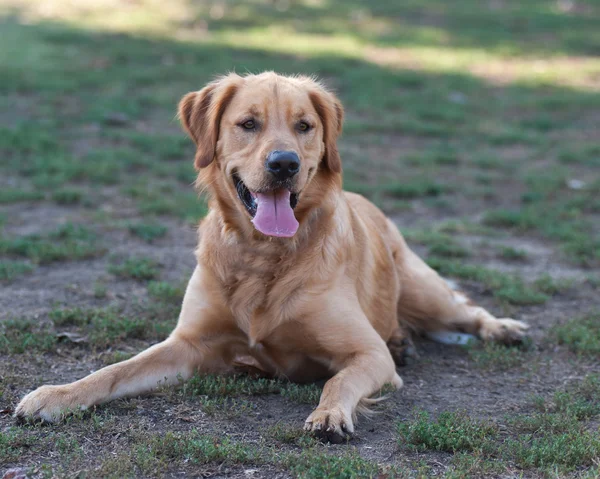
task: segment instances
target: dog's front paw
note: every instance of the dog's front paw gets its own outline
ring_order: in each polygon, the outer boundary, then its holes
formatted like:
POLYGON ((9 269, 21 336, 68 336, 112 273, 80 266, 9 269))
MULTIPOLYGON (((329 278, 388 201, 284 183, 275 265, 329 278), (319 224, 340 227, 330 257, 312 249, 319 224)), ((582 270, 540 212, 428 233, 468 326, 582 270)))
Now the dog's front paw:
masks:
POLYGON ((497 319, 484 325, 481 330, 480 333, 481 338, 486 341, 495 341, 510 345, 522 343, 527 337, 527 329, 530 327, 524 322, 508 318, 504 318, 502 319, 497 319))
POLYGON ((27 421, 42 420, 48 422, 55 422, 61 419, 66 412, 76 406, 73 396, 69 390, 68 386, 63 385, 57 386, 51 385, 47 385, 39 388, 25 396, 18 405, 15 411, 15 418, 20 421, 27 421))
POLYGON ((319 407, 308 417, 305 423, 304 429, 311 432, 320 439, 326 441, 333 443, 341 443, 349 439, 354 431, 354 428, 351 415, 340 408, 336 407, 329 409, 319 407))

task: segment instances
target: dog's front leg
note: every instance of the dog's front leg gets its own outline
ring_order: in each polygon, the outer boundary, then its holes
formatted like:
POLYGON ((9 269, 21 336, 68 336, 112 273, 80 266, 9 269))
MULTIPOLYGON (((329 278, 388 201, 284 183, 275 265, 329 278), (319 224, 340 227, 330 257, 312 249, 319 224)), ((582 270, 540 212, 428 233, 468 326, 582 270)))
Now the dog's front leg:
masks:
POLYGON ((235 328, 226 328, 233 323, 228 318, 224 308, 215 302, 215 296, 205 290, 206 279, 198 266, 190 281, 184 299, 182 309, 177 327, 168 339, 147 349, 129 360, 106 367, 70 384, 43 386, 28 394, 21 400, 15 411, 15 417, 22 419, 42 419, 46 421, 56 421, 67 411, 77 409, 85 409, 120 397, 133 396, 152 391, 163 385, 173 384, 191 377, 197 369, 212 372, 222 370, 226 365, 231 345, 235 345, 235 339, 231 337, 235 328), (219 335, 219 328, 223 328, 223 334, 219 335))
POLYGON ((319 405, 306 421, 305 430, 310 431, 323 439, 333 442, 342 442, 346 437, 354 432, 355 411, 360 401, 371 396, 382 388, 387 382, 399 389, 402 385, 402 379, 396 374, 394 361, 386 344, 374 329, 361 311, 338 311, 340 320, 321 322, 320 328, 319 346, 329 348, 328 352, 334 358, 331 365, 333 369, 339 371, 324 386, 319 405))

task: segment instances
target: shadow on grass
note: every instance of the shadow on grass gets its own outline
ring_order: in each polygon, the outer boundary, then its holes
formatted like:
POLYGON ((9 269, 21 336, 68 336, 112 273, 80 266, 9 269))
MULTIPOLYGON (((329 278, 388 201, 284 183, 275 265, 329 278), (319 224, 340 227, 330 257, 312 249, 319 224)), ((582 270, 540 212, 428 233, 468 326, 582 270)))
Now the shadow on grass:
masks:
POLYGON ((596 2, 560 2, 549 0, 482 2, 478 0, 462 0, 453 2, 416 0, 399 2, 394 0, 377 1, 277 2, 253 3, 250 8, 247 1, 227 1, 216 8, 204 2, 187 2, 194 15, 191 22, 189 18, 182 26, 194 25, 194 21, 209 19, 210 30, 240 30, 252 28, 273 28, 301 33, 328 35, 341 35, 382 46, 412 46, 483 50, 504 55, 571 55, 594 56, 600 54, 600 37, 598 30, 600 11, 596 2))
MULTIPOLYGON (((600 101, 598 94, 550 85, 494 85, 468 74, 431 72, 383 67, 363 59, 326 54, 293 55, 218 43, 218 39, 193 43, 77 29, 61 23, 44 22, 24 25, 17 13, 1 20, 0 73, 2 80, 0 106, 6 113, 0 115, 0 151, 7 159, 2 167, 8 174, 29 177, 37 188, 62 188, 69 183, 125 185, 122 192, 135 200, 142 213, 196 217, 204 211, 194 206, 191 166, 192 147, 174 121, 175 106, 185 92, 200 88, 217 74, 235 70, 241 73, 272 69, 284 73, 317 74, 336 89, 349 111, 342 144, 347 185, 372 197, 377 192, 393 197, 391 192, 407 190, 401 184, 441 177, 447 187, 435 197, 473 189, 473 196, 482 196, 464 207, 470 213, 501 206, 518 210, 526 203, 528 217, 544 216, 543 224, 572 221, 577 235, 591 235, 586 215, 600 212, 600 205, 590 199, 590 189, 570 192, 566 185, 573 170, 582 175, 592 174, 593 148, 582 159, 570 153, 564 142, 583 135, 583 147, 594 137, 593 119, 600 101), (541 167, 554 189, 537 188, 534 196, 525 197, 527 179, 536 174, 541 167), (495 175, 474 175, 473 168, 483 164, 499 166, 495 175), (561 169, 560 158, 577 158, 578 164, 561 169)), ((551 2, 536 1, 524 7, 504 7, 498 14, 465 0, 459 13, 441 2, 406 2, 401 7, 389 2, 372 6, 368 24, 377 38, 372 39, 359 28, 362 3, 327 4, 319 8, 294 3, 288 14, 263 5, 249 12, 241 2, 227 4, 228 14, 210 24, 215 31, 237 27, 239 33, 270 24, 331 35, 341 32, 372 43, 391 41, 395 45, 425 45, 423 25, 435 24, 451 38, 444 45, 466 44, 483 49, 503 48, 503 42, 528 41, 528 34, 514 35, 500 27, 510 17, 527 18, 527 28, 544 36, 547 29, 553 31, 565 49, 597 39, 579 13, 561 14, 550 11, 551 2), (486 30, 486 22, 498 22, 499 28, 479 37, 480 29, 486 30), (578 27, 568 40, 560 37, 575 21, 578 27), (416 15, 415 30, 401 28, 404 17, 409 24, 416 15), (401 22, 385 36, 384 22, 401 22)), ((206 15, 200 7, 185 20, 191 25, 206 15)), ((576 254, 594 242, 583 241, 576 254)), ((434 191, 426 183, 423 192, 434 191)), ((566 236, 549 235, 562 241, 566 236)), ((536 231, 535 221, 527 229, 536 231)))

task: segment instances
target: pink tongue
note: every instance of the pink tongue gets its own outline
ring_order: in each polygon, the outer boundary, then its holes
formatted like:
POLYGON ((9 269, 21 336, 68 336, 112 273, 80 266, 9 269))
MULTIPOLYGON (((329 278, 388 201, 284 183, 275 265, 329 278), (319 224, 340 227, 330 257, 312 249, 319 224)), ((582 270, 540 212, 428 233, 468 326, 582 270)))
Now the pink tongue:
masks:
POLYGON ((262 193, 256 193, 257 211, 252 221, 256 229, 265 235, 279 237, 292 237, 297 231, 299 224, 295 217, 292 209, 290 205, 290 191, 286 189, 281 190, 264 194, 262 193))

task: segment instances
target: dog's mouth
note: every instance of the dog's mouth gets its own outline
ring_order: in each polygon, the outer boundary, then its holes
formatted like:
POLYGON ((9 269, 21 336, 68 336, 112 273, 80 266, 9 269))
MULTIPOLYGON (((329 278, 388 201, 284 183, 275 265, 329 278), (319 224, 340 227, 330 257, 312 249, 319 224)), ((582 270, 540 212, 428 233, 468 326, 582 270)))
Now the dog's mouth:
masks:
POLYGON ((296 206, 298 202, 298 193, 292 193, 288 188, 279 188, 268 191, 260 192, 252 192, 235 172, 233 178, 234 185, 240 200, 252 218, 252 222, 257 230, 268 236, 283 237, 292 237, 297 231, 299 224, 294 215, 293 210, 296 206))

